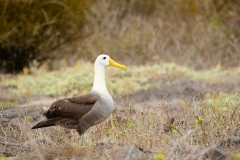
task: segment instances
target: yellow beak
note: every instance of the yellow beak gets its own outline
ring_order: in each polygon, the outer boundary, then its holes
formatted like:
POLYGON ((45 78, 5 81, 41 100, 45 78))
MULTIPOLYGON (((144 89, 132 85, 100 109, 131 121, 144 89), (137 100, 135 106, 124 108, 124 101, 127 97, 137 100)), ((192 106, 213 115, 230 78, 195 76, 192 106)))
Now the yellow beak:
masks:
POLYGON ((109 63, 109 65, 115 67, 126 71, 127 70, 126 66, 119 64, 110 58, 109 63))

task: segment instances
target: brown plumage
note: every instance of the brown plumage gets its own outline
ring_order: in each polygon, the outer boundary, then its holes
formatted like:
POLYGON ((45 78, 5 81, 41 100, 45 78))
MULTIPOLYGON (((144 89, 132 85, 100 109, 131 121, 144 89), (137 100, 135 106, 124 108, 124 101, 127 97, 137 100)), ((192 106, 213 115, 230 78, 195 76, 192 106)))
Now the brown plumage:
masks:
POLYGON ((31 128, 34 129, 53 126, 57 125, 62 126, 66 128, 73 129, 77 129, 80 135, 81 134, 85 132, 88 128, 84 128, 78 125, 79 120, 91 110, 99 97, 98 95, 90 94, 86 94, 86 95, 74 97, 72 98, 67 98, 58 100, 53 103, 48 110, 47 110, 42 114, 47 118, 46 120, 39 123, 33 127, 31 128))

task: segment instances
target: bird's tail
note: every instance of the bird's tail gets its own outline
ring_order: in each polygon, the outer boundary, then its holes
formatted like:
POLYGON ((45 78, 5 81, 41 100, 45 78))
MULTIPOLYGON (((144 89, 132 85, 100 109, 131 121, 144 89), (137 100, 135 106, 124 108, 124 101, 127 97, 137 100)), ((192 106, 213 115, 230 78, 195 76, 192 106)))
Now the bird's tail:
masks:
POLYGON ((36 125, 32 127, 32 129, 43 128, 45 127, 56 126, 56 121, 57 123, 58 119, 53 118, 55 119, 48 119, 39 123, 36 125))

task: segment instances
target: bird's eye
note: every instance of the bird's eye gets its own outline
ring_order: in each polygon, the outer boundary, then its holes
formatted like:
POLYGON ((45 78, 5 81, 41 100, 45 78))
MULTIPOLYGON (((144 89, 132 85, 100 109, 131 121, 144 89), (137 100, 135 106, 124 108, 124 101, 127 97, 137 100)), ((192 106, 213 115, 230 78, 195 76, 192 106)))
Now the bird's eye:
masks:
POLYGON ((106 58, 107 57, 103 57, 104 61, 106 58))

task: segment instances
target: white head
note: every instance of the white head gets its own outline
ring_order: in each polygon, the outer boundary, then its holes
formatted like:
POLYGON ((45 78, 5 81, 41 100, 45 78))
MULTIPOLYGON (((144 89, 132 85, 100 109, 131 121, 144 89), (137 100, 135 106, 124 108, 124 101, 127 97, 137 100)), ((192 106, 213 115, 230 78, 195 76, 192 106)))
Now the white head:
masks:
POLYGON ((107 66, 112 66, 123 70, 127 70, 127 68, 123 65, 118 64, 118 63, 111 59, 108 55, 103 54, 101 55, 100 55, 96 58, 94 66, 96 71, 97 68, 103 68, 101 67, 105 68, 107 66))
POLYGON ((105 93, 109 94, 106 87, 105 78, 105 67, 108 66, 112 66, 123 70, 127 70, 127 68, 123 65, 119 64, 113 60, 107 55, 103 55, 105 54, 101 55, 100 55, 96 58, 94 66, 95 73, 94 77, 94 81, 93 85, 92 92, 99 93, 105 93))

